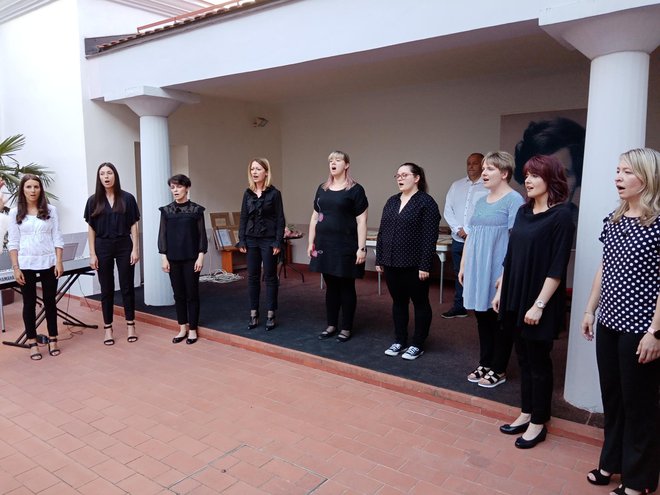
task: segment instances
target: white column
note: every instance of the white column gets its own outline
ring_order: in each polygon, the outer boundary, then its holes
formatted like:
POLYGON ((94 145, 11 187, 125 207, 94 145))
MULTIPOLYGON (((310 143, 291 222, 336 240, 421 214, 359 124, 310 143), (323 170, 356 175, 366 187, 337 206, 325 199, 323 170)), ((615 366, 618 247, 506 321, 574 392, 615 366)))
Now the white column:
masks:
POLYGON ((171 174, 170 152, 168 128, 168 118, 161 116, 147 116, 140 116, 141 183, 142 187, 142 222, 144 285, 144 301, 146 305, 161 306, 174 304, 171 286, 167 274, 162 271, 157 246, 160 218, 158 207, 162 206, 171 202, 171 196, 167 187, 167 181, 171 174))
POLYGON ((172 305, 174 302, 169 277, 162 271, 160 257, 157 247, 157 241, 160 219, 158 208, 172 201, 167 184, 171 170, 168 125, 168 116, 178 108, 181 103, 195 103, 199 101, 198 97, 181 91, 164 90, 150 87, 139 87, 128 90, 119 95, 106 97, 105 101, 125 104, 140 117, 141 182, 142 216, 141 223, 144 278, 144 301, 146 305, 161 306, 172 305))
POLYGON ((602 412, 602 407, 595 354, 595 343, 585 341, 581 334, 581 323, 594 276, 602 255, 602 247, 598 239, 602 228, 602 219, 619 204, 613 180, 619 155, 627 150, 645 145, 649 63, 649 55, 660 43, 660 5, 655 2, 637 1, 637 7, 615 2, 594 2, 590 0, 576 0, 570 3, 547 8, 539 18, 540 25, 561 44, 579 50, 592 60, 591 66, 584 163, 582 178, 570 326, 564 396, 569 403, 589 411, 602 412))
POLYGON ((641 52, 621 52, 597 57, 592 61, 590 82, 584 165, 583 169, 573 288, 573 295, 564 394, 568 402, 583 409, 601 412, 602 408, 595 355, 595 342, 588 342, 581 336, 580 327, 594 275, 600 261, 601 245, 598 239, 603 224, 601 220, 616 207, 618 198, 614 184, 614 177, 619 155, 632 148, 644 146, 645 138, 648 86, 649 54, 641 52))

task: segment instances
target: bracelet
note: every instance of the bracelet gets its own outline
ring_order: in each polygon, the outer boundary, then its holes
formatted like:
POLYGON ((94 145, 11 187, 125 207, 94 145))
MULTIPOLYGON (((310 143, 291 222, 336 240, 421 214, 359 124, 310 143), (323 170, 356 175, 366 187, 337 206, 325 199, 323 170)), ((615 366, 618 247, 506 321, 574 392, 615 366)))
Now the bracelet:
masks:
POLYGON ((20 269, 19 265, 12 265, 12 268, 15 269, 20 269))

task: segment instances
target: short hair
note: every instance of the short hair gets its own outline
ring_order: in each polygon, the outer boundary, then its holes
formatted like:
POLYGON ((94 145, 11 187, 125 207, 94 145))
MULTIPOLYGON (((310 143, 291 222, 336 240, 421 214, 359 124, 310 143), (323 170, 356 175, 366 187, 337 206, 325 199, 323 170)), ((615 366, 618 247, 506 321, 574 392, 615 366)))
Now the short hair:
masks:
MULTIPOLYGON (((628 165, 632 168, 633 174, 642 182, 643 186, 640 199, 640 205, 642 212, 640 219, 640 224, 646 227, 650 226, 660 214, 660 153, 654 149, 648 148, 638 148, 629 150, 620 156, 620 161, 628 165)), ((622 200, 619 206, 615 211, 613 217, 613 222, 617 223, 629 208, 628 201, 622 200)))
POLYGON ((487 164, 493 165, 501 172, 507 172, 506 182, 510 182, 512 178, 514 170, 514 159, 512 155, 504 151, 494 151, 492 152, 488 152, 482 160, 482 165, 487 164))
POLYGON ((256 162, 263 167, 266 172, 266 177, 263 185, 264 190, 271 186, 272 178, 272 174, 271 167, 267 158, 257 157, 251 159, 248 164, 247 170, 249 189, 256 192, 256 184, 252 178, 251 169, 252 163, 256 162))
MULTIPOLYGON (((524 166, 524 173, 525 177, 530 174, 536 175, 542 178, 547 185, 548 195, 548 206, 550 207, 566 201, 569 193, 567 180, 563 164, 557 158, 547 155, 538 155, 529 159, 524 166)), ((532 206, 535 201, 528 197, 527 205, 532 206)))
POLYGON ((524 166, 530 158, 536 155, 550 155, 566 147, 570 153, 572 164, 572 170, 575 175, 577 184, 581 183, 584 154, 585 136, 585 130, 583 126, 570 119, 558 117, 554 119, 530 123, 524 132, 522 140, 515 146, 515 180, 522 184, 526 175, 523 170, 524 166))
POLYGON ((186 175, 182 174, 176 174, 168 179, 168 183, 167 181, 168 186, 175 185, 179 185, 183 186, 187 188, 190 188, 192 184, 191 181, 186 175))
POLYGON ((424 169, 420 166, 411 162, 407 162, 402 164, 399 168, 405 166, 409 168, 412 174, 419 177, 419 182, 418 180, 417 186, 420 191, 427 192, 428 190, 428 186, 426 180, 425 173, 424 169))

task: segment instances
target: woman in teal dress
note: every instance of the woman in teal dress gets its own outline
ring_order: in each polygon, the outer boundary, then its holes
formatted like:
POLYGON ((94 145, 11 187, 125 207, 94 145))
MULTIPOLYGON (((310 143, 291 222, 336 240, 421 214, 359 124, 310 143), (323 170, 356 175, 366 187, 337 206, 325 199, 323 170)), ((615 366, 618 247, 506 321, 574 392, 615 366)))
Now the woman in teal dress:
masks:
POLYGON ((501 276, 509 238, 509 231, 513 226, 517 212, 524 201, 521 195, 510 187, 509 183, 512 177, 514 166, 514 159, 508 152, 489 152, 483 160, 482 177, 484 186, 489 192, 487 196, 482 198, 476 203, 474 213, 466 230, 468 234, 459 272, 459 280, 465 289, 463 293, 465 308, 475 310, 480 344, 479 366, 467 376, 468 381, 475 383, 482 387, 491 388, 506 382, 506 371, 513 344, 512 336, 504 331, 498 321, 498 315, 493 311, 491 303, 496 291, 496 281, 501 276))

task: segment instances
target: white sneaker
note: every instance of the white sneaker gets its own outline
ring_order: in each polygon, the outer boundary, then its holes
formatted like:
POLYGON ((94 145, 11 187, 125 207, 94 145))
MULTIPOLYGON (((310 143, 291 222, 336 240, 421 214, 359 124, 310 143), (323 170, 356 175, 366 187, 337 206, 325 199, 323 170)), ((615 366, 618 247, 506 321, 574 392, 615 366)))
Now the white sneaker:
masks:
POLYGON ((401 351, 402 351, 402 345, 398 343, 393 343, 385 352, 385 354, 391 356, 398 356, 401 351))
POLYGON ((403 359, 410 360, 414 360, 421 356, 424 352, 424 351, 414 346, 410 346, 405 352, 402 356, 403 359))

